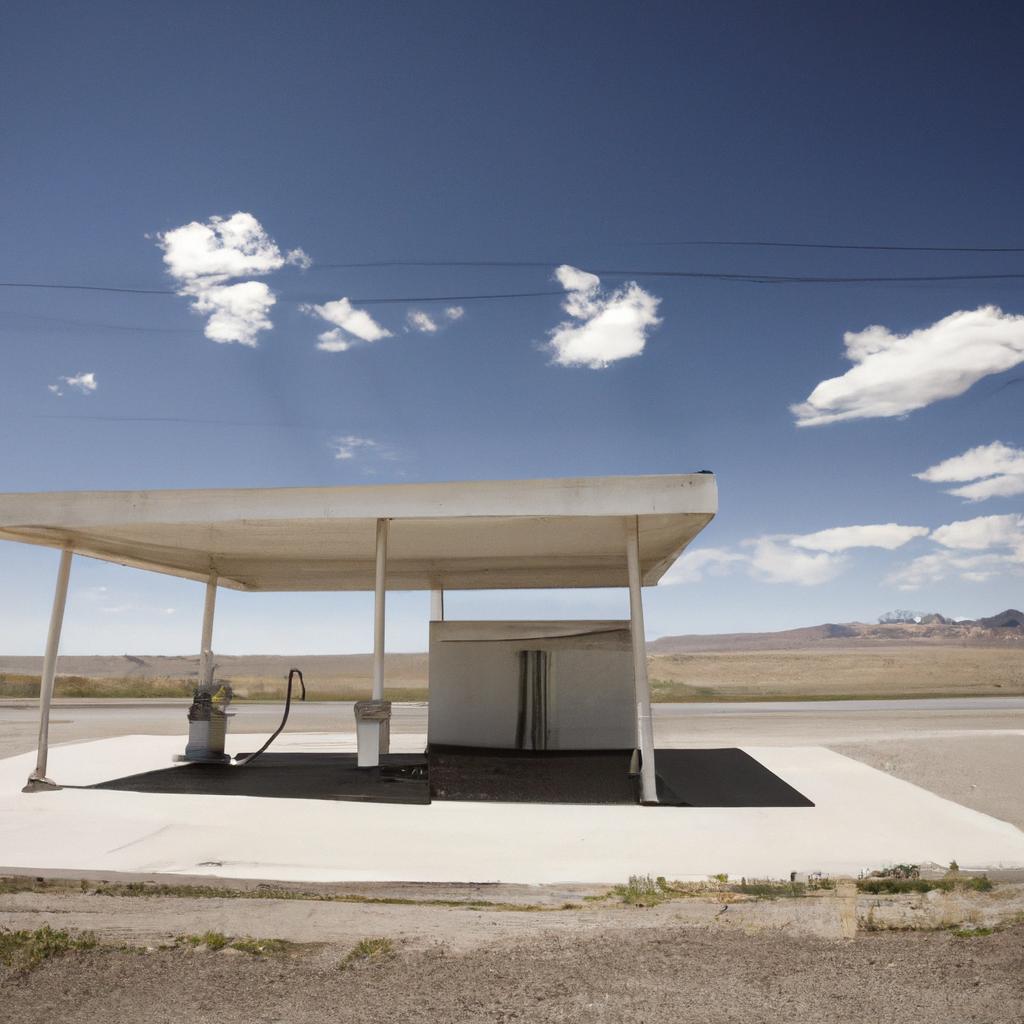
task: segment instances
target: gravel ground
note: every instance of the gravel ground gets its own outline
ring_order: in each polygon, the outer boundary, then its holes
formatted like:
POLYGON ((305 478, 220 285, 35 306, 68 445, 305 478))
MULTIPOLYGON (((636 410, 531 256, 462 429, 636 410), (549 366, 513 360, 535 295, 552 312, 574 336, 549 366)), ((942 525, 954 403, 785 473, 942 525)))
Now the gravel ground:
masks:
POLYGON ((93 933, 101 947, 52 959, 26 974, 0 966, 0 1023, 112 1021, 142 1024, 301 1024, 313 1022, 697 1021, 893 1022, 980 1021, 996 1024, 1024 1021, 1024 884, 1004 882, 991 891, 880 896, 858 895, 851 880, 801 898, 759 899, 718 892, 671 900, 646 908, 627 906, 615 897, 588 902, 585 887, 370 885, 347 887, 360 902, 312 899, 342 893, 335 885, 307 891, 304 899, 255 899, 242 890, 234 897, 112 895, 69 880, 21 889, 27 879, 0 893, 0 930, 51 928, 93 933), (284 939, 294 945, 278 955, 255 956, 239 950, 183 947, 181 937, 206 933, 284 939), (339 967, 360 939, 389 938, 393 953, 339 967), (428 905, 425 900, 484 898, 497 905, 483 910, 428 905), (959 937, 950 928, 992 928, 994 933, 959 937))
POLYGON ((130 1021, 140 1024, 253 1024, 323 1022, 570 1022, 581 1021, 680 1022, 891 1022, 981 1021, 998 1024, 1024 1021, 1024 932, 1020 928, 968 940, 945 933, 871 933, 846 941, 762 934, 741 935, 694 929, 644 929, 631 933, 580 937, 544 934, 456 954, 440 944, 424 950, 407 950, 400 944, 391 957, 338 970, 345 948, 326 946, 285 957, 254 958, 244 953, 170 950, 143 955, 105 950, 69 954, 22 976, 0 973, 0 1021, 22 1023, 130 1021))

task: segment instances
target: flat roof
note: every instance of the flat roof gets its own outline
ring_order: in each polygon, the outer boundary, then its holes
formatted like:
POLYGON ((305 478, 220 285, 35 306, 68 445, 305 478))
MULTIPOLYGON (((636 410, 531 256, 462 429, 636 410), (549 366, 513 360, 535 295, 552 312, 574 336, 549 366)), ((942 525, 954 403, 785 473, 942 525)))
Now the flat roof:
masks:
POLYGON ((61 548, 106 561, 201 581, 216 571, 222 586, 247 591, 350 591, 374 589, 376 520, 390 519, 386 587, 396 590, 627 587, 624 521, 637 517, 642 583, 653 586, 717 511, 717 485, 712 473, 694 474, 299 488, 59 492, 0 494, 0 539, 61 548))

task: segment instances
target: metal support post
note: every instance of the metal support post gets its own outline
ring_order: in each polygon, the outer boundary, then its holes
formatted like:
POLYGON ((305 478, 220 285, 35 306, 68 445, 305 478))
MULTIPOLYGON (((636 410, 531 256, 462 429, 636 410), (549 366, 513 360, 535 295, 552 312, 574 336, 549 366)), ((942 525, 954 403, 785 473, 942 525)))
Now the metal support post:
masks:
POLYGON ((384 692, 385 609, 387 547, 389 527, 389 519, 378 519, 376 530, 376 558, 375 581, 373 683, 372 700, 383 700, 384 692))
POLYGON ((354 707, 357 737, 357 766, 361 768, 373 768, 380 765, 380 755, 389 753, 391 703, 384 700, 385 602, 386 586, 387 545, 390 520, 377 519, 374 624, 373 688, 371 700, 356 702, 354 707))
POLYGON ((657 794, 651 700, 648 676, 639 557, 639 526, 637 517, 632 517, 626 521, 626 548, 630 603, 631 630, 634 666, 635 694, 637 709, 638 740, 641 757, 641 795, 643 803, 657 803, 657 794))
POLYGON ((41 679, 40 694, 40 719, 36 767, 29 777, 23 791, 28 792, 60 788, 46 776, 48 753, 48 731, 58 652, 67 595, 73 551, 69 548, 62 550, 58 571, 41 679))
POLYGON ((212 689, 214 665, 212 647, 212 640, 218 581, 218 576, 216 572, 211 572, 206 587, 202 625, 198 687, 201 692, 208 692, 212 689))

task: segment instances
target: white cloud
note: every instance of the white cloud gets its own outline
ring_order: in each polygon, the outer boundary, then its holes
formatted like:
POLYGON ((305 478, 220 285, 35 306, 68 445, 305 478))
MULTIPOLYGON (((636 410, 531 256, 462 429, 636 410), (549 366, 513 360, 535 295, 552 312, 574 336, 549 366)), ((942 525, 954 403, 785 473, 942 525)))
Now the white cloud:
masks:
POLYGON ((701 548, 692 551, 688 550, 671 566, 661 581, 662 585, 684 584, 702 581, 705 575, 716 576, 726 575, 738 564, 746 564, 747 558, 742 554, 719 548, 701 548))
POLYGON ((940 527, 932 532, 932 539, 944 547, 965 550, 985 550, 995 547, 1014 547, 1024 544, 1024 515, 1015 514, 976 517, 972 519, 954 522, 940 527))
POLYGON ((927 536, 930 531, 927 527, 904 526, 893 523, 884 524, 837 527, 791 538, 790 543, 799 548, 835 553, 855 548, 871 547, 892 550, 900 547, 917 537, 927 536))
POLYGON ((554 363, 565 366, 584 366, 594 369, 603 368, 615 361, 640 355, 644 350, 648 330, 660 323, 657 313, 660 300, 632 282, 606 295, 601 294, 600 280, 597 276, 567 265, 556 268, 555 277, 568 293, 562 307, 573 319, 562 323, 550 331, 548 347, 554 354, 554 363))
POLYGON ((277 299, 266 284, 253 281, 228 284, 233 278, 267 275, 290 263, 306 269, 312 262, 300 248, 283 253, 254 216, 246 212, 238 212, 227 218, 215 216, 206 222, 193 222, 156 236, 168 272, 180 285, 179 293, 192 299, 194 312, 210 316, 204 332, 207 338, 220 343, 234 342, 255 348, 258 333, 273 326, 267 314, 277 299))
POLYGON ((283 253, 252 213, 238 212, 227 218, 215 216, 205 223, 193 222, 155 236, 164 253, 164 261, 171 276, 182 282, 210 282, 252 275, 262 276, 277 270, 290 263, 305 268, 312 264, 309 258, 300 248, 283 253))
POLYGON ((96 392, 98 385, 94 372, 84 372, 70 377, 66 376, 59 378, 58 382, 47 386, 49 391, 58 396, 64 396, 64 386, 86 395, 96 392))
POLYGON ((998 441, 970 449, 960 455, 949 458, 915 475, 918 479, 938 483, 965 483, 946 492, 952 495, 962 497, 971 502, 977 502, 993 497, 1005 497, 1024 493, 1024 450, 998 441))
POLYGON ((785 538, 763 537, 746 543, 752 546, 752 553, 750 557, 750 570, 755 579, 771 583, 792 583, 804 586, 814 586, 830 581, 842 572, 848 563, 844 556, 826 552, 811 555, 794 548, 785 538))
POLYGON ((425 311, 416 309, 408 311, 406 319, 407 323, 406 331, 413 330, 425 333, 435 333, 442 329, 446 326, 445 321, 458 321, 464 316, 465 312, 462 306, 453 306, 445 309, 442 314, 431 314, 425 311))
POLYGON ((438 329, 438 323, 427 313, 420 310, 412 310, 407 315, 407 320, 410 327, 417 331, 425 333, 435 333, 438 329))
POLYGON ((193 306, 195 311, 210 316, 204 331, 206 338, 219 343, 235 342, 250 347, 257 347, 257 334, 273 327, 268 315, 276 300, 276 296, 264 282, 248 281, 234 284, 210 286, 195 294, 193 306))
POLYGON ((991 554, 967 556, 950 551, 938 551, 915 559, 895 570, 886 577, 885 583, 906 591, 914 590, 926 585, 934 584, 955 576, 968 582, 984 582, 1008 570, 1013 571, 1015 563, 1004 556, 991 554))
POLYGON ((889 523, 831 528, 806 535, 769 535, 743 540, 738 551, 725 548, 705 548, 686 553, 668 572, 662 582, 666 584, 698 582, 706 575, 723 576, 739 567, 758 582, 813 586, 829 582, 847 568, 849 561, 842 553, 855 548, 877 548, 891 550, 902 546, 912 540, 929 534, 928 528, 889 523))
POLYGON ((335 327, 320 334, 317 348, 324 351, 335 352, 347 351, 354 343, 352 338, 369 343, 392 336, 392 332, 380 326, 367 311, 354 308, 347 298, 343 297, 323 304, 307 305, 300 307, 303 312, 317 316, 335 327))
POLYGON ((372 439, 353 435, 348 435, 335 438, 330 442, 336 460, 346 461, 355 459, 357 456, 370 454, 383 459, 395 459, 397 455, 391 446, 372 439))
POLYGON ((969 582, 983 582, 998 575, 1024 572, 1024 515, 1010 514, 974 518, 955 522, 939 527, 931 533, 931 539, 944 549, 920 557, 897 569, 887 577, 887 582, 903 590, 910 590, 955 576, 969 582))
POLYGON ((881 326, 871 326, 860 332, 847 332, 844 336, 847 358, 856 365, 843 375, 820 382, 804 403, 790 406, 798 426, 814 426, 850 419, 901 416, 939 400, 962 394, 983 377, 1008 370, 1024 361, 1024 317, 1005 314, 997 307, 989 306, 970 311, 958 311, 930 326, 900 336, 881 326))

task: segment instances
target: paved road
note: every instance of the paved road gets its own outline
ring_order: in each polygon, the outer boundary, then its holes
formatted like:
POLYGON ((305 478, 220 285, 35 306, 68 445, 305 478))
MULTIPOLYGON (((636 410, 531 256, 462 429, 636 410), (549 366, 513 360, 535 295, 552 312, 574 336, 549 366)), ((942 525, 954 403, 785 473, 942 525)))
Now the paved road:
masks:
MULTIPOLYGON (((654 709, 657 742, 674 745, 831 745, 933 738, 1024 730, 1024 698, 981 697, 971 698, 878 701, 657 704, 654 709)), ((51 721, 52 744, 128 734, 186 735, 185 703, 179 700, 59 700, 54 703, 51 721)), ((38 722, 36 702, 30 700, 0 701, 0 757, 35 749, 38 722)), ((288 730, 328 732, 349 731, 355 727, 351 702, 312 702, 293 704, 288 730)), ((228 734, 271 732, 280 720, 283 705, 275 704, 237 704, 228 734)), ((395 733, 426 733, 427 704, 396 704, 392 728, 395 733)))

